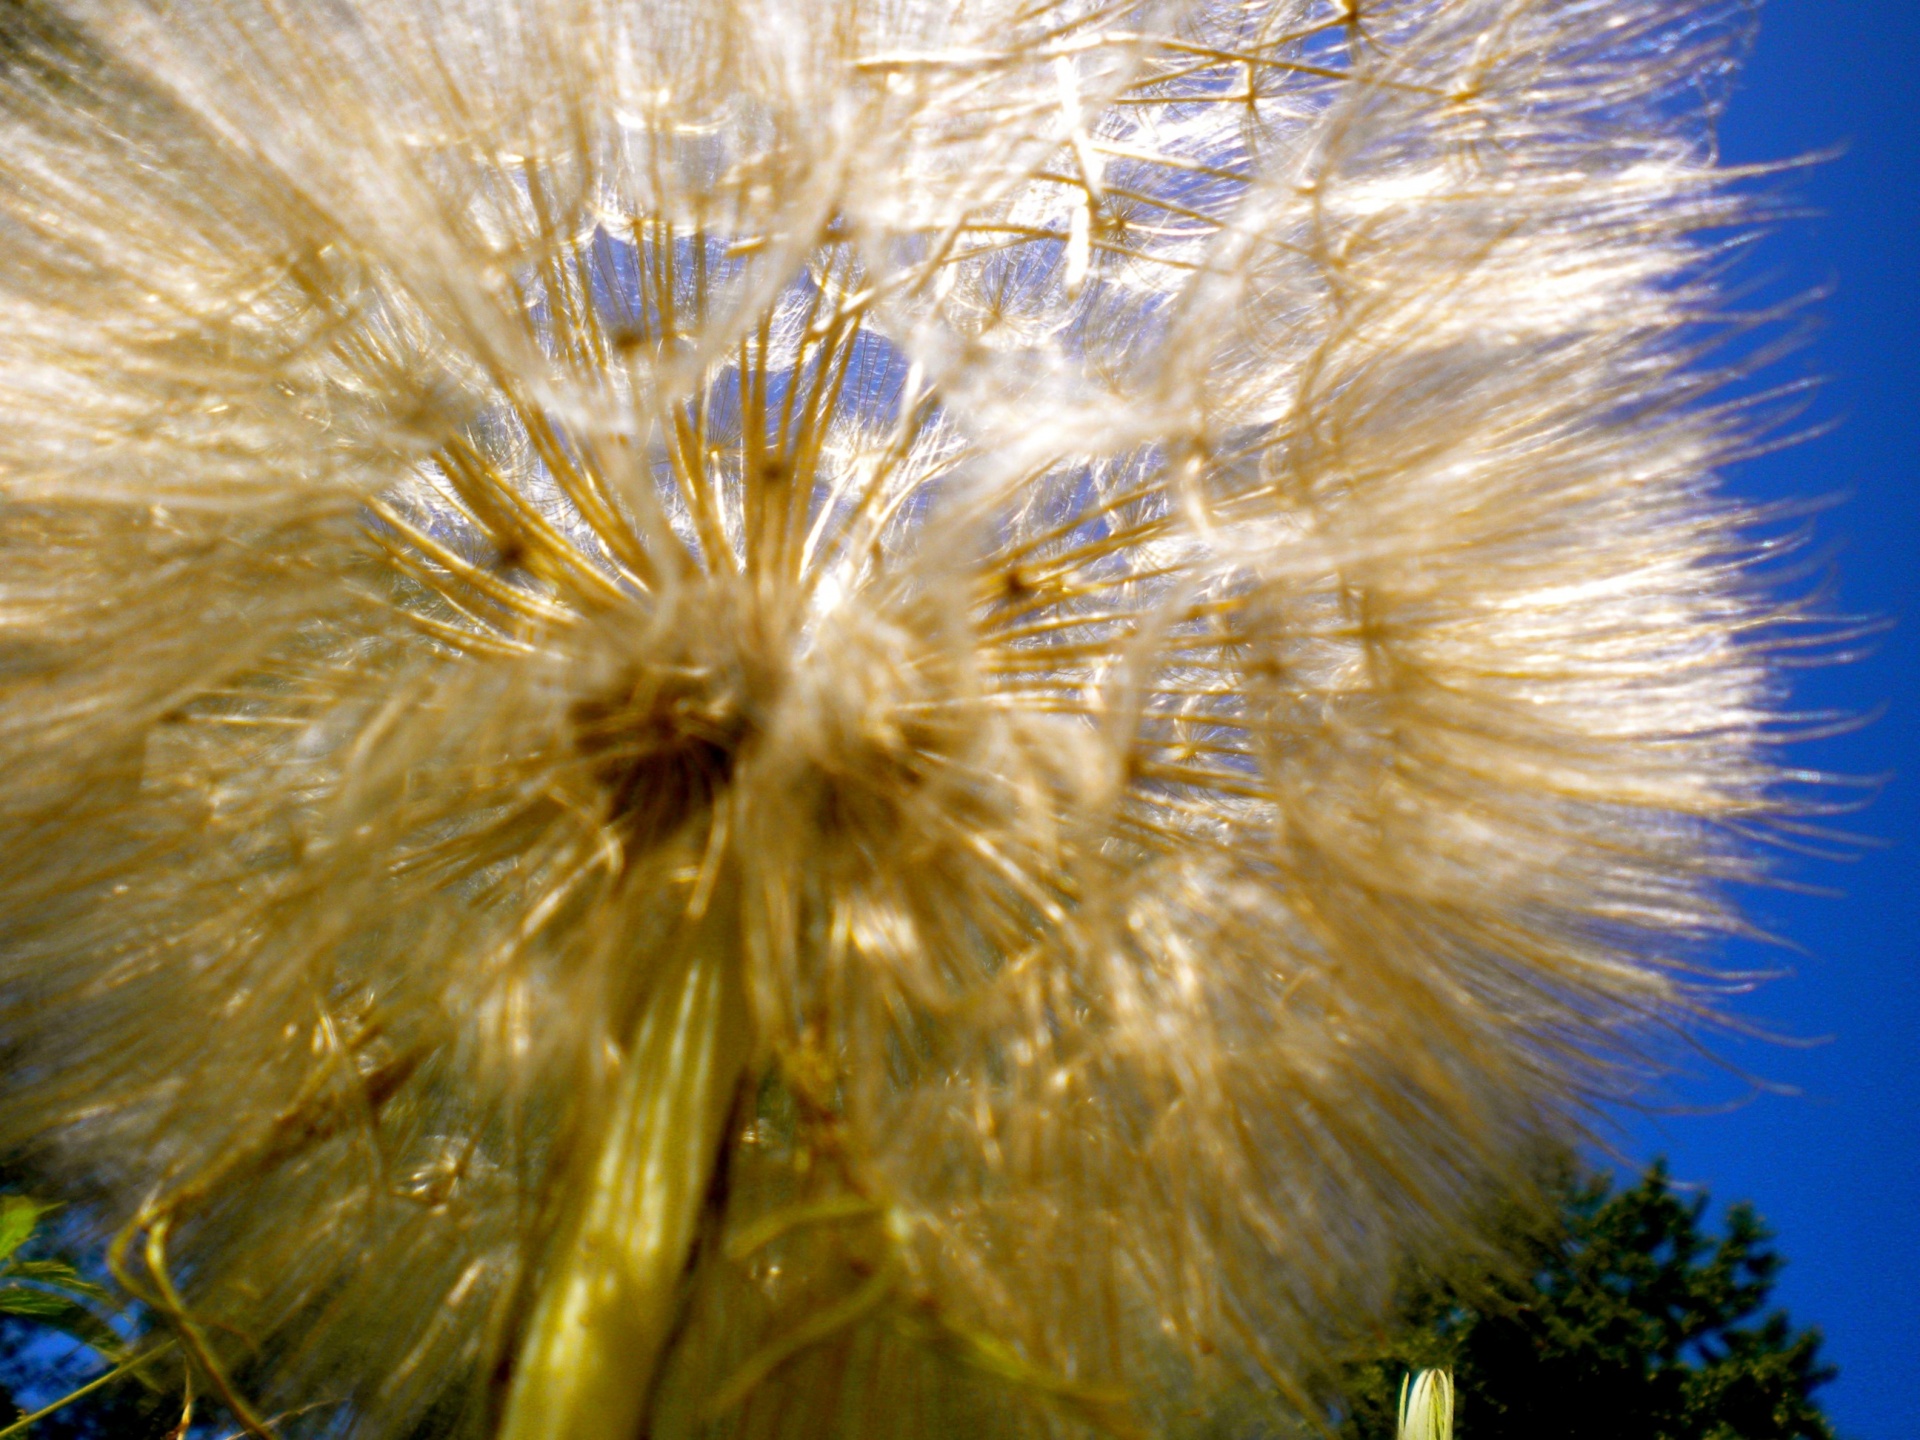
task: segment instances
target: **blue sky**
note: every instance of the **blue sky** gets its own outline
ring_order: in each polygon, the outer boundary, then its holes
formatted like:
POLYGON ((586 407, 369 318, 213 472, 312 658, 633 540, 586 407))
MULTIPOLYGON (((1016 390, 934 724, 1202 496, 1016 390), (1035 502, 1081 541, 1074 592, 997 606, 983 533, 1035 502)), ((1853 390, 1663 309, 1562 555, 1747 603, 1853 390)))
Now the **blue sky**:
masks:
POLYGON ((1818 1044, 1806 1049, 1743 1041, 1716 1045, 1728 1061, 1798 1094, 1770 1093, 1704 1075, 1680 1093, 1702 1106, 1748 1095, 1732 1112, 1633 1119, 1626 1147, 1637 1159, 1667 1152, 1678 1178, 1705 1185, 1717 1202, 1745 1198, 1757 1203, 1790 1263, 1776 1294, 1798 1322, 1819 1324, 1842 1377, 1823 1397, 1847 1440, 1908 1440, 1920 1432, 1914 1369, 1920 1350, 1920 857, 1920 583, 1920 407, 1913 350, 1920 333, 1920 7, 1909 0, 1772 0, 1762 8, 1758 40, 1721 131, 1725 159, 1738 163, 1838 150, 1840 154, 1775 186, 1815 213, 1781 225, 1746 267, 1771 297, 1831 288, 1813 307, 1818 326, 1806 348, 1772 370, 1773 378, 1823 377, 1811 417, 1836 427, 1820 438, 1742 465, 1730 477, 1737 492, 1767 498, 1839 499, 1817 521, 1817 536, 1838 570, 1840 606, 1895 622, 1855 664, 1806 674, 1798 694, 1806 707, 1887 713, 1853 734, 1800 747, 1796 759, 1844 774, 1891 777, 1868 811, 1843 823, 1884 843, 1848 865, 1796 863, 1793 878, 1841 890, 1838 899, 1763 892, 1750 900, 1753 913, 1801 951, 1735 952, 1734 961, 1790 965, 1794 973, 1740 1002, 1742 1014, 1818 1044))

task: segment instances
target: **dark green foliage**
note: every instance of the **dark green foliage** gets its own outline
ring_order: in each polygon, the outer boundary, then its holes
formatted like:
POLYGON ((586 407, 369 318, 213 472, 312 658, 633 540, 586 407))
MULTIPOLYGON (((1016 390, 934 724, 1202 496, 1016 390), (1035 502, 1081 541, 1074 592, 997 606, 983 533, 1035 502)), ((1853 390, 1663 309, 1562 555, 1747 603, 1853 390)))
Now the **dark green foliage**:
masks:
POLYGON ((85 1279, 74 1265, 60 1258, 32 1258, 22 1252, 47 1209, 24 1195, 0 1194, 0 1316, 29 1317, 118 1361, 119 1338, 92 1308, 107 1301, 107 1291, 85 1279))
POLYGON ((1380 1359, 1353 1367, 1348 1440, 1392 1440, 1397 1386, 1410 1366, 1449 1365, 1456 1371, 1458 1440, 1833 1440, 1833 1430, 1811 1395, 1836 1372, 1820 1362, 1818 1330, 1794 1331, 1782 1312, 1763 1313, 1782 1260, 1750 1205, 1731 1206, 1720 1237, 1702 1231, 1706 1197, 1677 1197, 1663 1163, 1657 1163, 1636 1185, 1614 1194, 1607 1180, 1563 1166, 1548 1184, 1562 1212, 1558 1233, 1544 1233, 1517 1212, 1501 1217, 1502 1238, 1523 1261, 1514 1272, 1415 1283, 1404 1308, 1405 1330, 1380 1359))
MULTIPOLYGON (((159 1440, 172 1435, 182 1414, 181 1398, 127 1376, 73 1401, 29 1427, 28 1440, 159 1440)), ((97 1360, 87 1364, 73 1346, 49 1345, 45 1331, 35 1333, 23 1325, 10 1324, 0 1328, 0 1429, 18 1418, 24 1407, 37 1407, 74 1390, 102 1372, 97 1360)))
MULTIPOLYGON (((1353 1366, 1343 1440, 1393 1440, 1398 1386, 1410 1367, 1447 1366, 1456 1372, 1458 1440, 1835 1440, 1811 1394, 1835 1373, 1820 1362, 1818 1330, 1794 1331, 1783 1313, 1764 1310, 1781 1260, 1750 1206, 1730 1207, 1721 1236, 1703 1231, 1705 1197, 1679 1198, 1658 1163, 1635 1186, 1614 1194, 1607 1180, 1563 1167, 1548 1184, 1560 1210, 1560 1229, 1546 1234, 1517 1209, 1498 1220, 1502 1241, 1523 1260, 1515 1270, 1422 1281, 1410 1286, 1400 1334, 1375 1359, 1353 1366)), ((0 1196, 0 1429, 19 1415, 13 1396, 42 1403, 102 1372, 101 1356, 119 1358, 127 1344, 101 1319, 101 1293, 30 1202, 0 1196)), ((32 1426, 32 1440, 154 1440, 171 1432, 181 1414, 171 1356, 143 1380, 130 1374, 32 1426)))
MULTIPOLYGON (((108 1291, 87 1277, 74 1255, 60 1253, 57 1231, 43 1222, 49 1210, 24 1196, 0 1193, 0 1430, 126 1361, 143 1344, 139 1337, 126 1337, 106 1320, 108 1291)), ((31 1440, 146 1440, 171 1434, 181 1416, 181 1399, 168 1383, 168 1367, 157 1359, 74 1401, 31 1426, 31 1440)))

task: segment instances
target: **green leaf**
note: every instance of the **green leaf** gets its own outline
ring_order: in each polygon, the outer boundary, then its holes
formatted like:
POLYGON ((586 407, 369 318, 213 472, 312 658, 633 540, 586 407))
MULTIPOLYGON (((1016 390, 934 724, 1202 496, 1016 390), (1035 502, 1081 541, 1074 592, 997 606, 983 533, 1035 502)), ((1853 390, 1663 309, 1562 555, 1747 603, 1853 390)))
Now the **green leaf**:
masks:
POLYGON ((124 1351, 124 1341, 107 1323, 77 1300, 54 1292, 17 1285, 0 1285, 0 1313, 34 1319, 100 1352, 103 1356, 117 1360, 124 1351))
POLYGON ((40 1215, 48 1208, 25 1196, 14 1194, 0 1196, 0 1262, 8 1259, 30 1236, 40 1215))
POLYGON ((111 1298, 105 1287, 84 1279, 72 1265, 58 1260, 23 1261, 12 1267, 10 1273, 22 1279, 30 1279, 88 1299, 105 1302, 111 1298))
POLYGON ((15 1286, 0 1289, 0 1313, 39 1318, 49 1318, 59 1316, 79 1307, 75 1300, 51 1292, 15 1286))

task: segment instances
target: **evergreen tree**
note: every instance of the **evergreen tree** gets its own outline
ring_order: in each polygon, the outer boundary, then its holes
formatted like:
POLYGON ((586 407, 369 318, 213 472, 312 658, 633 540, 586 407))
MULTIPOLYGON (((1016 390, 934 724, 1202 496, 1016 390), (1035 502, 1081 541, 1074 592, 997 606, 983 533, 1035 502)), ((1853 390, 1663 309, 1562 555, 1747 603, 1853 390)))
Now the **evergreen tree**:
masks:
POLYGON ((1351 1440, 1391 1440, 1399 1380, 1410 1366, 1451 1366, 1458 1384, 1458 1440, 1834 1440, 1834 1431, 1812 1394, 1837 1373, 1820 1359, 1818 1329, 1794 1329, 1783 1312, 1766 1306, 1783 1261, 1751 1205, 1733 1204, 1717 1237, 1703 1226, 1707 1197, 1676 1195, 1664 1163, 1658 1161, 1636 1184, 1616 1193, 1607 1178, 1564 1166, 1549 1183, 1561 1210, 1559 1226, 1544 1234, 1515 1208, 1499 1224, 1520 1268, 1440 1279, 1424 1276, 1411 1286, 1402 1314, 1405 1327, 1380 1358, 1354 1366, 1343 1435, 1351 1440))

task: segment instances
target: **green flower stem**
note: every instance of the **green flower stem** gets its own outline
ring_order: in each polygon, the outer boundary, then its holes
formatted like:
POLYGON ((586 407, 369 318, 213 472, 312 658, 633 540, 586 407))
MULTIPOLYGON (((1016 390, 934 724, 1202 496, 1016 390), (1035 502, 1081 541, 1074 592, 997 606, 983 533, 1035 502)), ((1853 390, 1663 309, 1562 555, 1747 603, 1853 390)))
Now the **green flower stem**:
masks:
POLYGON ((687 942, 647 999, 614 1095, 607 1125, 567 1236, 541 1288, 509 1391, 501 1440, 631 1440, 638 1431, 653 1376, 674 1320, 677 1286, 687 1261, 748 1046, 744 998, 739 970, 739 924, 729 885, 721 883, 706 914, 689 922, 687 942))

